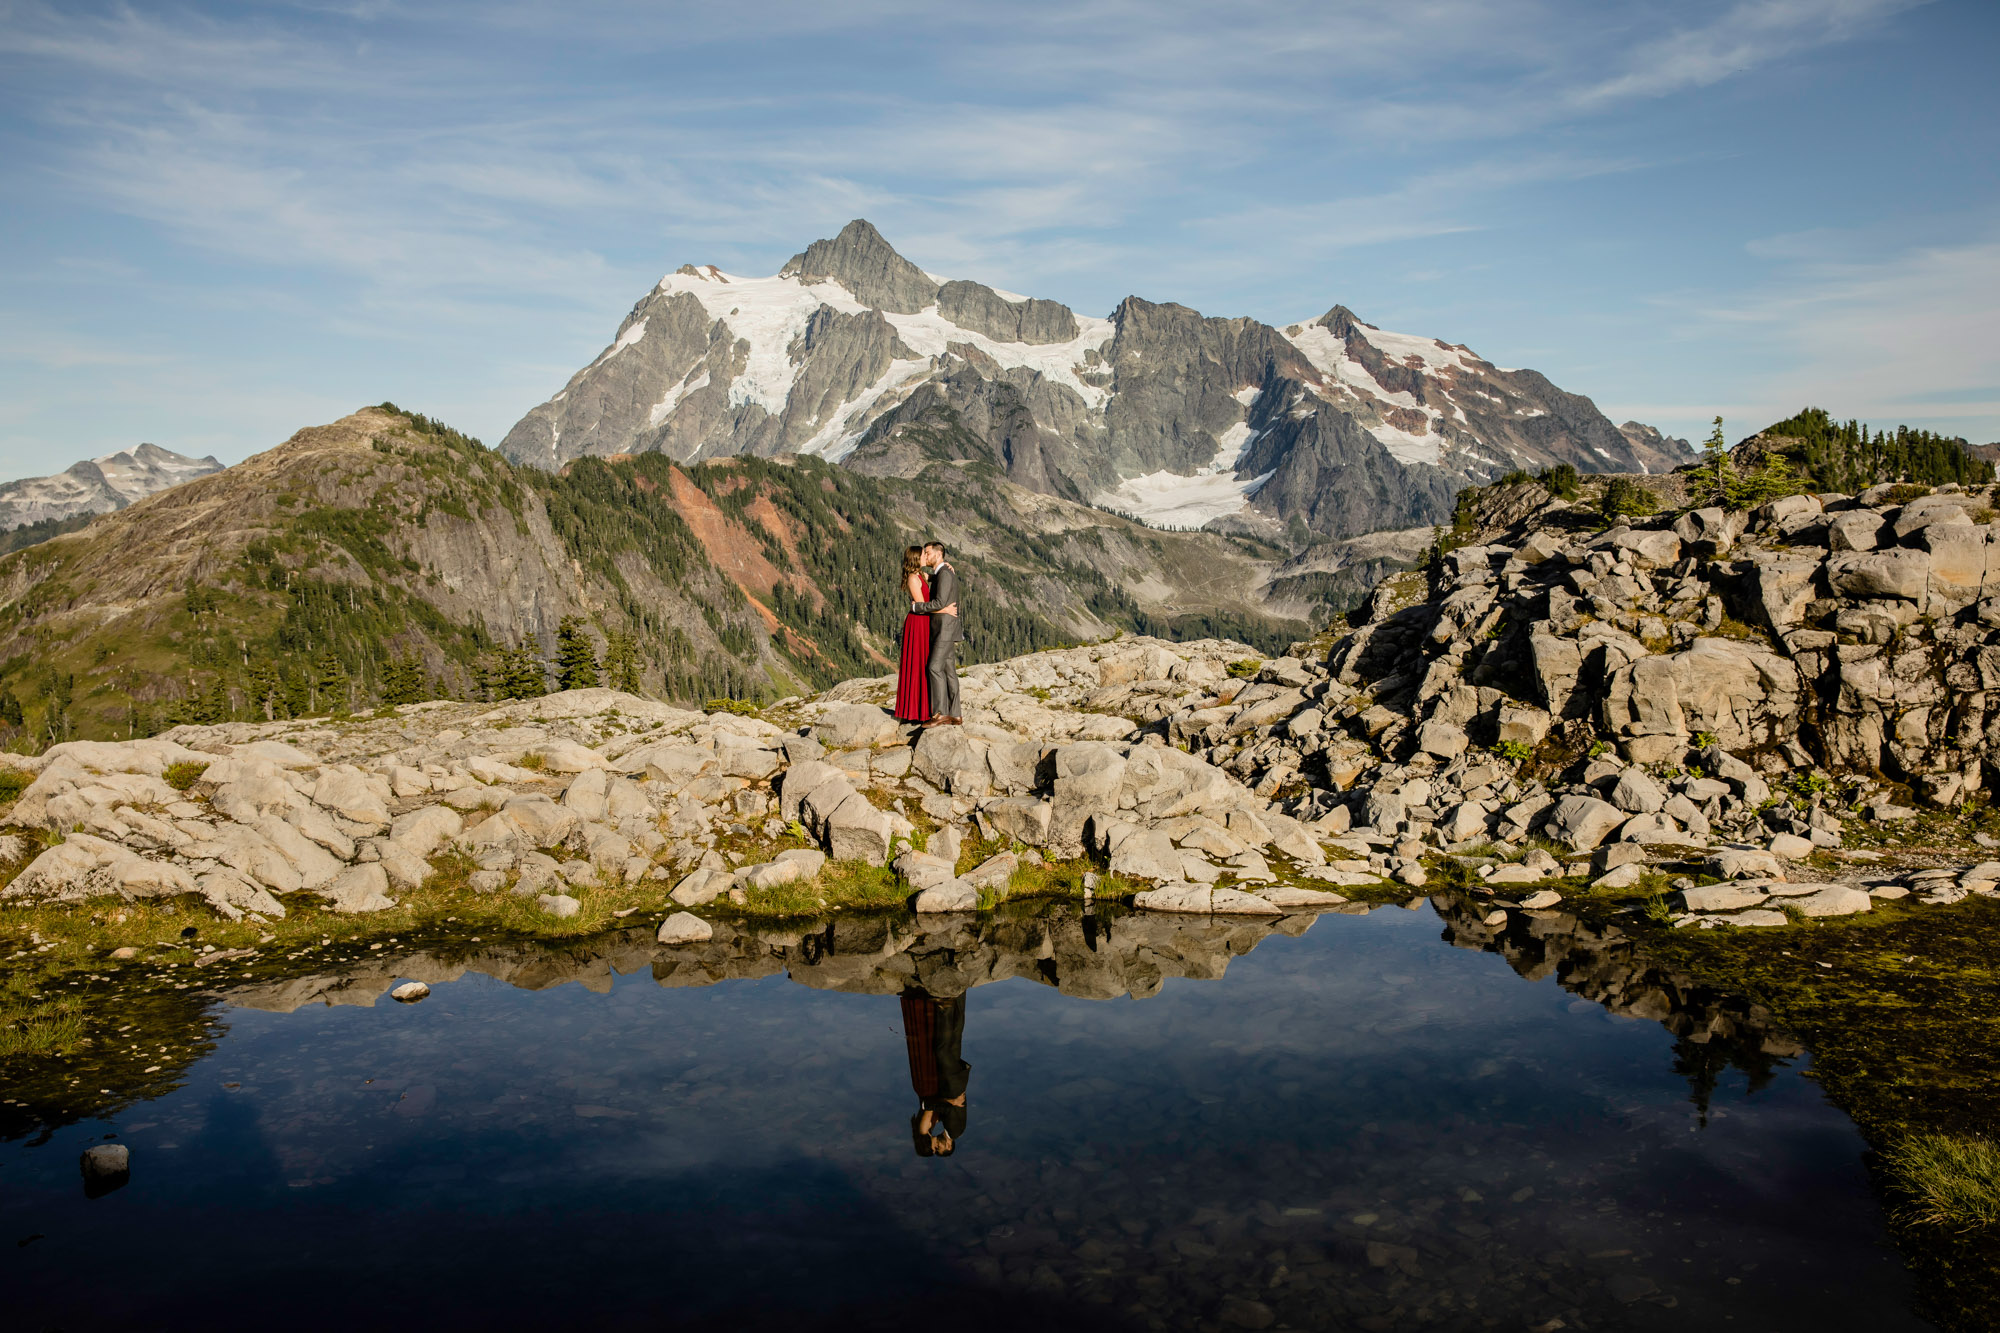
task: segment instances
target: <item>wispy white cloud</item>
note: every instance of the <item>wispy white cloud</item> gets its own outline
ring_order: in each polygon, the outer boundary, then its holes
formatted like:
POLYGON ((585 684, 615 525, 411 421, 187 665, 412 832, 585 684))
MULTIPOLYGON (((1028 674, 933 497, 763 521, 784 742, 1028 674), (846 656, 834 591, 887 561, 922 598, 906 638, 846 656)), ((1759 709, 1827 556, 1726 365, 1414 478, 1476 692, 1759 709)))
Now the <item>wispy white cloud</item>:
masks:
MULTIPOLYGON (((1421 246, 1493 232, 1503 201, 1657 163, 1660 148, 1631 149, 1597 132, 1621 113, 1877 32, 1914 0, 1590 0, 1279 0, 1227 7, 1194 0, 1098 0, 985 8, 884 0, 684 6, 399 0, 164 8, 0 0, 0 181, 89 214, 132 219, 227 281, 201 283, 165 264, 132 266, 162 303, 290 320, 299 340, 459 341, 457 382, 439 395, 473 403, 475 428, 496 435, 548 385, 495 386, 489 366, 563 365, 567 349, 596 346, 644 282, 685 259, 768 266, 851 216, 868 216, 924 266, 1089 304, 1135 288, 1165 299, 1275 292, 1307 315, 1338 296, 1329 279, 1370 254, 1397 254, 1399 269, 1440 270, 1421 246)), ((99 328, 74 346, 117 345, 99 328)))
POLYGON ((1706 392, 1698 401, 1627 402, 1625 412, 1689 424, 1719 412, 1744 434, 1811 404, 1881 424, 1937 424, 2000 436, 2000 230, 1968 244, 1917 247, 1870 260, 1838 255, 1840 234, 1822 231, 1809 243, 1800 236, 1766 248, 1797 256, 1757 288, 1722 299, 1692 293, 1660 302, 1679 338, 1687 341, 1724 339, 1752 350, 1734 371, 1693 386, 1706 392))

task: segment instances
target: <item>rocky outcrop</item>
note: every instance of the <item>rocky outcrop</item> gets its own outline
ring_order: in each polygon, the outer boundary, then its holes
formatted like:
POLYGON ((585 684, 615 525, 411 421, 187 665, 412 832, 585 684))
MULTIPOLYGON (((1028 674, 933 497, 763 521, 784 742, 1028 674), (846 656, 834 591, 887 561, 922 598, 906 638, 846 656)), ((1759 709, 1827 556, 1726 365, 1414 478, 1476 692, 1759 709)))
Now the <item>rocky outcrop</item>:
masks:
MULTIPOLYGON (((21 867, 0 900, 45 901, 197 895, 223 916, 283 916, 287 897, 307 893, 339 912, 381 911, 427 880, 449 855, 470 861, 469 889, 531 897, 551 916, 574 915, 580 887, 655 879, 684 908, 812 882, 829 860, 895 867, 920 911, 967 911, 1007 896, 1017 870, 1044 858, 1094 854, 1123 879, 1202 893, 1160 899, 1163 910, 1276 914, 1341 904, 1341 895, 1279 884, 1283 868, 1325 878, 1328 851, 1299 820, 1134 718, 1200 695, 1249 649, 1226 640, 1179 644, 1141 638, 1033 655, 964 672, 964 726, 915 731, 880 706, 894 682, 856 680, 786 710, 784 724, 726 712, 705 715, 598 688, 500 706, 431 704, 340 732, 305 722, 181 727, 150 741, 69 743, 16 762, 32 776, 7 818, 34 836, 10 844, 21 867), (964 865, 959 850, 977 832, 1018 848, 964 865), (723 837, 766 854, 720 854, 723 837), (797 847, 795 825, 816 845, 797 847)), ((1334 883, 1377 882, 1368 873, 1334 883)))
POLYGON ((1679 441, 1611 424, 1588 399, 1562 391, 1534 371, 1502 369, 1456 345, 1379 330, 1338 305, 1318 319, 1281 328, 1128 296, 1106 320, 1079 316, 1059 303, 1003 293, 974 281, 937 279, 902 257, 866 221, 854 220, 833 239, 816 241, 770 278, 746 278, 691 264, 666 277, 631 310, 605 351, 511 430, 500 448, 514 459, 553 469, 574 458, 658 451, 682 461, 742 454, 815 453, 881 475, 916 477, 942 461, 987 460, 1018 485, 1128 513, 1156 527, 1234 530, 1304 544, 1444 518, 1459 487, 1513 469, 1561 464, 1649 473, 1685 460, 1679 441))

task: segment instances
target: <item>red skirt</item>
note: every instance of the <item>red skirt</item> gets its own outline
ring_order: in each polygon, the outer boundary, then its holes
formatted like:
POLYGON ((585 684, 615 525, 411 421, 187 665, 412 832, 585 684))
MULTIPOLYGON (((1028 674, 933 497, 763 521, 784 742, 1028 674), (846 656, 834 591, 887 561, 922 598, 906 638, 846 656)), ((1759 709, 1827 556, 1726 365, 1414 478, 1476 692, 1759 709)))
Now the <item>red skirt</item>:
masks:
POLYGON ((897 699, 893 715, 899 720, 921 722, 931 719, 927 672, 930 643, 930 618, 926 615, 908 614, 905 621, 898 677, 897 699))

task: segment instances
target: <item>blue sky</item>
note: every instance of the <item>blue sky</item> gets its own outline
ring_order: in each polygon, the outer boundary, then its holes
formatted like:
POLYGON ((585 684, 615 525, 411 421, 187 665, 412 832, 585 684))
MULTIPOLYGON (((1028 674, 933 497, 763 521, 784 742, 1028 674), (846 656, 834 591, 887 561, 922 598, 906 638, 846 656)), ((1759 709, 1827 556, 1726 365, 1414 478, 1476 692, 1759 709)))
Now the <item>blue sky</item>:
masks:
POLYGON ((923 267, 1107 313, 1126 293, 1285 323, 1343 303, 1380 326, 1465 342, 1500 365, 1536 367, 1606 410, 1698 439, 1719 412, 1735 437, 1804 405, 2000 440, 2000 6, 1989 0, 1582 0, 1324 0, 1320 3, 861 3, 652 5, 484 3, 52 4, 0 3, 0 477, 36 474, 146 440, 231 462, 364 403, 394 398, 494 441, 606 344, 623 314, 661 274, 690 261, 758 275, 860 215, 923 267))

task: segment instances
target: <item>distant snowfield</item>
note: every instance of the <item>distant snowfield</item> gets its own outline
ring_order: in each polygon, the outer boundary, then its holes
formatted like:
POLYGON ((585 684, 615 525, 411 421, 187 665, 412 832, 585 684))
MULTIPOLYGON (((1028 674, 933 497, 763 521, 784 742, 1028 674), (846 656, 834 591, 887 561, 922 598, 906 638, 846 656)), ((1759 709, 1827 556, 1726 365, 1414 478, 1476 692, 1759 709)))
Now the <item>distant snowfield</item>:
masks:
POLYGON ((1117 487, 1094 496, 1093 503, 1129 514, 1150 526, 1165 528, 1199 528, 1211 521, 1247 510, 1250 498, 1274 475, 1272 471, 1246 481, 1234 475, 1240 459, 1258 434, 1243 422, 1224 431, 1215 460, 1191 476, 1161 471, 1125 480, 1117 487))

